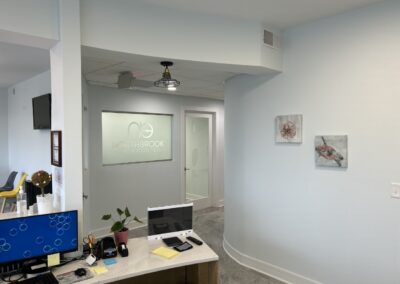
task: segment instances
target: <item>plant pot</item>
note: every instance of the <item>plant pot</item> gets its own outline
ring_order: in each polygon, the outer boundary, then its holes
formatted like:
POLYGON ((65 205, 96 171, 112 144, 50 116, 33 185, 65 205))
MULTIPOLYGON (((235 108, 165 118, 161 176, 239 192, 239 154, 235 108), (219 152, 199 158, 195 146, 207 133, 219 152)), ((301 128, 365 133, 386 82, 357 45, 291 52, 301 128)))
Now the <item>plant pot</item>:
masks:
POLYGON ((41 214, 52 213, 53 209, 53 203, 52 196, 53 195, 49 194, 44 196, 37 196, 37 202, 38 214, 41 214))
POLYGON ((127 229, 124 230, 119 232, 114 232, 114 236, 116 244, 119 245, 117 244, 123 243, 127 244, 128 242, 129 234, 129 230, 127 229))

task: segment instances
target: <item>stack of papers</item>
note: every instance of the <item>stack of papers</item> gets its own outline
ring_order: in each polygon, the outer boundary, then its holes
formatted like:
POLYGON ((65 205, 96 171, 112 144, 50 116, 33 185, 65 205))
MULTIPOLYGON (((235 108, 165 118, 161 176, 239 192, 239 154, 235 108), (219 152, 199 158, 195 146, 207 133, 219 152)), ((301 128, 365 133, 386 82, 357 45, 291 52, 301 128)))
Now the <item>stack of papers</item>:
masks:
POLYGON ((99 275, 107 272, 109 270, 104 266, 98 265, 100 266, 95 266, 88 269, 92 270, 90 271, 96 274, 97 275, 99 275))
POLYGON ((162 246, 158 248, 152 251, 152 253, 157 255, 160 256, 164 257, 168 259, 170 259, 178 255, 180 253, 172 249, 162 246))

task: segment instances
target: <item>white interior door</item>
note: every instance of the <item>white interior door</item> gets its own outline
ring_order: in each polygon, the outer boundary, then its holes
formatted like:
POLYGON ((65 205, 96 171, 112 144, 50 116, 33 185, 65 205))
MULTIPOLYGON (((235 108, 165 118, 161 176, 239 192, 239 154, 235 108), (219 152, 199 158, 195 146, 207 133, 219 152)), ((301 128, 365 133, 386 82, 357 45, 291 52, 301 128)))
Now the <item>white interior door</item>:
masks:
POLYGON ((211 206, 212 202, 212 157, 213 153, 212 144, 212 129, 213 125, 212 120, 213 118, 211 114, 205 113, 186 113, 185 118, 185 169, 185 197, 187 202, 193 202, 195 210, 206 208, 211 206))

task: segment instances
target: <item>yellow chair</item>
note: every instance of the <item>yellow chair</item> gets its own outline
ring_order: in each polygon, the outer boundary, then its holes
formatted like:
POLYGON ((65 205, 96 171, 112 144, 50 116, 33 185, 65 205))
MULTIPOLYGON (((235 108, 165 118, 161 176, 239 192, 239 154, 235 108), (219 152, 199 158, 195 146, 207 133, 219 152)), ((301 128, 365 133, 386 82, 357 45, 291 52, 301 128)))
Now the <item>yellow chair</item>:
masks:
POLYGON ((13 190, 0 192, 0 198, 3 198, 4 201, 3 202, 1 210, 1 213, 4 213, 4 210, 7 199, 16 198, 19 191, 25 180, 28 175, 29 174, 23 173, 21 177, 17 186, 13 190))

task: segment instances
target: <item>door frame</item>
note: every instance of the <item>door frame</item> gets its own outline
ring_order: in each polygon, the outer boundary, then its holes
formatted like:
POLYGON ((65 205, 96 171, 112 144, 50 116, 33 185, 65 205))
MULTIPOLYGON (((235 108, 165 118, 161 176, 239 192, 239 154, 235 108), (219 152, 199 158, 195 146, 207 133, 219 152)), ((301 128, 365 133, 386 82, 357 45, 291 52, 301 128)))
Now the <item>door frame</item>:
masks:
POLYGON ((212 118, 212 142, 211 140, 212 147, 211 160, 209 172, 209 197, 211 202, 211 206, 218 207, 218 195, 215 191, 218 189, 218 185, 217 178, 215 172, 217 165, 217 157, 216 153, 217 145, 217 109, 198 107, 182 107, 181 114, 181 163, 180 167, 181 187, 181 202, 186 204, 186 184, 185 173, 184 169, 186 164, 186 113, 210 114, 212 118))

